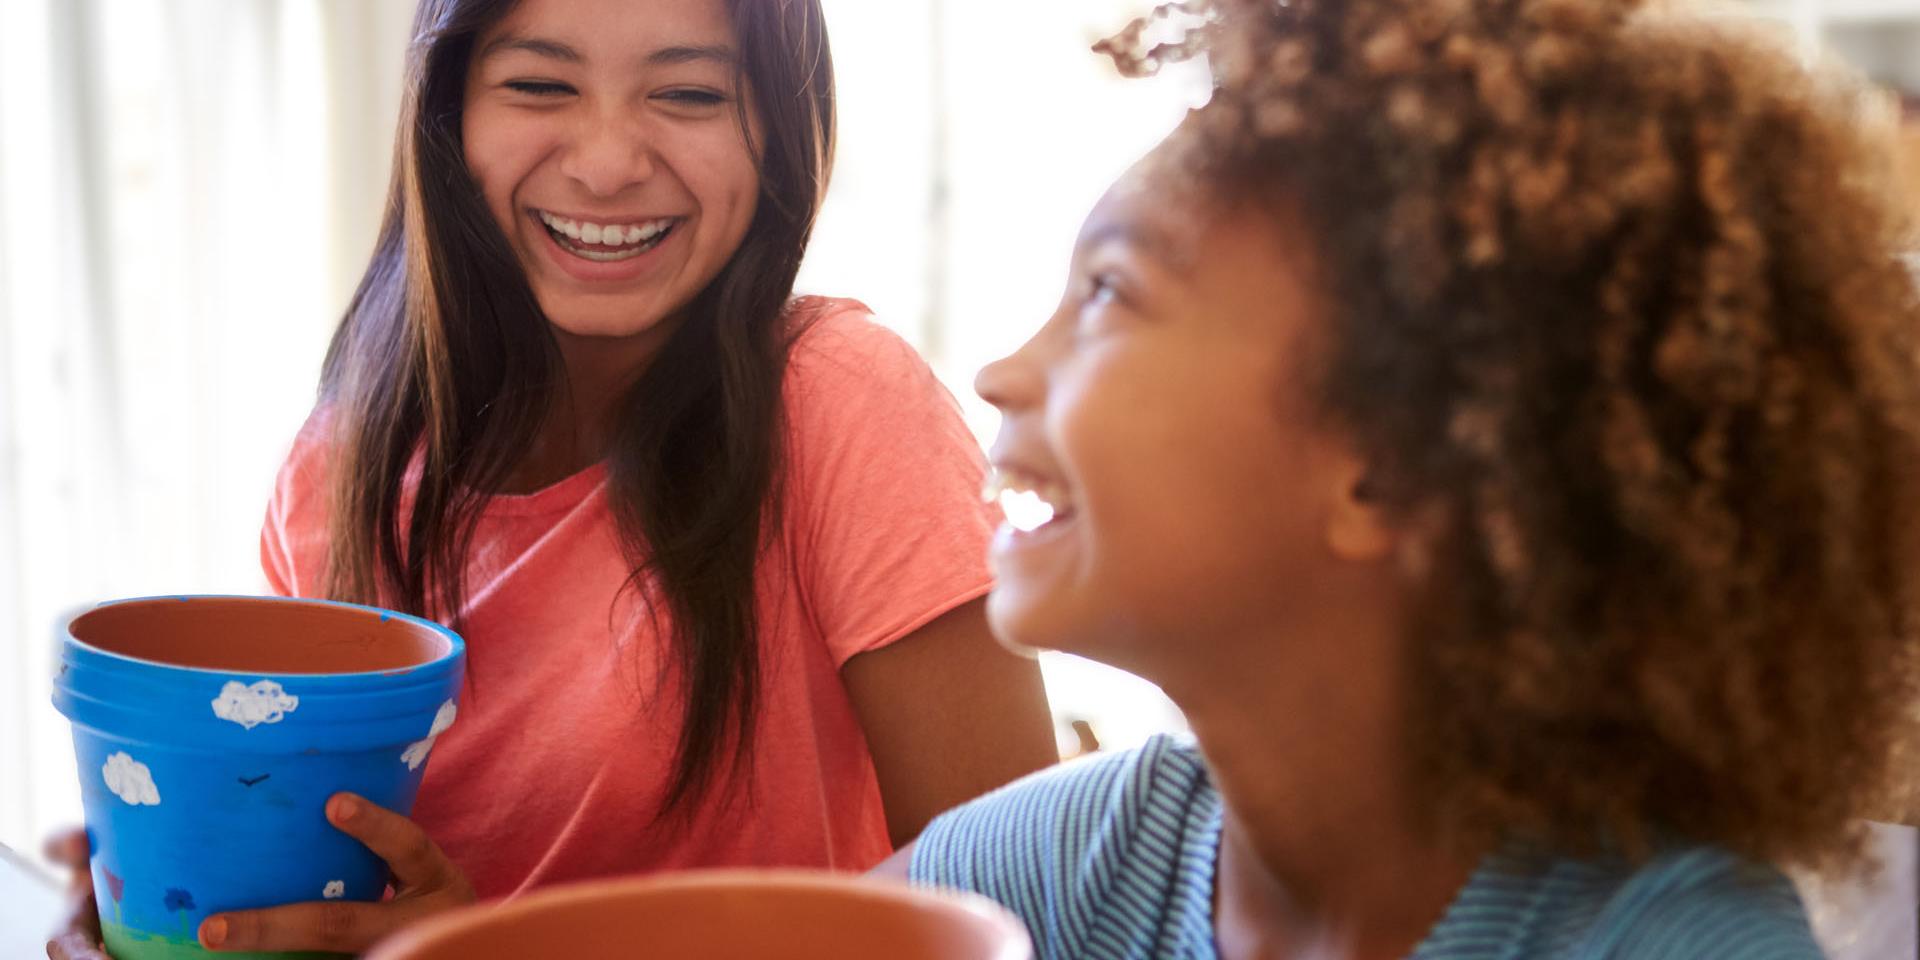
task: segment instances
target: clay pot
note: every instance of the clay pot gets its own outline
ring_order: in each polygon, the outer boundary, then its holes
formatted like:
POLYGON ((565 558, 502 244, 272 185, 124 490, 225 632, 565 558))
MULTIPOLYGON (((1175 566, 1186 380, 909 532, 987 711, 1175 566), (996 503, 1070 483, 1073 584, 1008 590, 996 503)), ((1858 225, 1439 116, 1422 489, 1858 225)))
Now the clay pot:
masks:
POLYGON ((72 620, 61 650, 53 704, 72 721, 103 932, 109 952, 120 960, 215 956, 197 947, 198 924, 210 913, 324 899, 378 900, 385 892, 385 864, 325 821, 324 804, 333 793, 349 790, 404 814, 411 806, 435 738, 453 721, 464 661, 464 643, 452 632, 425 620, 362 606, 281 598, 175 597, 106 603, 72 620))
POLYGON ((982 897, 917 889, 881 880, 802 871, 715 870, 556 887, 502 904, 465 908, 404 931, 376 947, 365 960, 503 960, 536 957, 591 957, 607 960, 696 957, 711 960, 1030 960, 1032 946, 1024 927, 1012 914, 982 897))

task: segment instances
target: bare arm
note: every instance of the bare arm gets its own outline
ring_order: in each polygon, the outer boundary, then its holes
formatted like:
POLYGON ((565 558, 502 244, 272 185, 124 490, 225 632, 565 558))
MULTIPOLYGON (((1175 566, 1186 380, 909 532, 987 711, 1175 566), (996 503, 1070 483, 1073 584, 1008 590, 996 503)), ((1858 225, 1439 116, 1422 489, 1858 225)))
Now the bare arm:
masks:
POLYGON ((1059 760, 1038 663, 1003 649, 989 634, 981 599, 950 611, 897 643, 852 658, 842 669, 842 677, 865 732, 875 765, 891 838, 896 847, 909 843, 936 814, 1059 760))

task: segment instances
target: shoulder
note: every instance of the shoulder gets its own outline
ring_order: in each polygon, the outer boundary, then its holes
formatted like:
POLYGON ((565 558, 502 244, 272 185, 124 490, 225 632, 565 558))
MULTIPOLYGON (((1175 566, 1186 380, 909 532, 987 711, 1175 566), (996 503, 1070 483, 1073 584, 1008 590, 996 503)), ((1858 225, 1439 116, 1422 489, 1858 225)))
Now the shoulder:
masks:
POLYGON ((1625 958, 1818 958, 1823 956, 1814 939, 1804 906, 1792 882, 1776 868, 1747 861, 1715 848, 1693 848, 1661 855, 1635 872, 1609 904, 1607 912, 1622 930, 1622 949, 1614 955, 1625 958))
POLYGON ((332 457, 332 436, 333 414, 329 407, 320 406, 313 411, 295 435, 277 476, 273 497, 276 502, 309 500, 324 490, 332 457))
POLYGON ((939 478, 952 474, 965 501, 976 501, 984 470, 977 442, 968 429, 958 403, 917 351, 897 333, 875 321, 866 307, 856 301, 809 298, 797 301, 789 313, 794 331, 783 390, 790 452, 803 487, 809 477, 831 477, 843 481, 876 462, 886 462, 894 472, 918 482, 938 485, 939 478))
POLYGON ((1806 911, 1791 880, 1775 868, 1742 859, 1717 848, 1695 847, 1665 852, 1628 873, 1600 907, 1590 931, 1590 955, 1618 960, 1707 960, 1745 958, 1756 960, 1813 960, 1824 957, 1811 930, 1806 911))
POLYGON ((1027 922, 1043 955, 1072 954, 1072 943, 1091 932, 1111 899, 1146 897, 1168 911, 1182 886, 1180 874, 1204 867, 1195 883, 1210 884, 1212 851, 1218 829, 1219 804, 1197 750, 1183 740, 1162 736, 1135 750, 1086 758, 1029 776, 937 818, 918 839, 907 871, 914 882, 979 892, 1010 907, 1027 922))
POLYGON ((789 321, 793 338, 788 357, 788 392, 839 388, 861 390, 938 385, 926 361, 901 335, 877 321, 872 311, 859 301, 849 299, 808 297, 798 299, 789 307, 789 321))
POLYGON ((1017 868, 1024 853, 1035 850, 1064 853, 1096 846, 1104 835, 1123 834, 1151 807, 1183 803, 1205 784, 1204 770, 1195 751, 1170 737, 1157 737, 1138 749, 1092 755, 1035 773, 943 814, 930 825, 917 844, 913 875, 931 882, 963 881, 975 870, 995 872, 1017 868))
POLYGON ((1476 872, 1415 956, 1421 960, 1485 954, 1489 945, 1499 946, 1500 955, 1600 960, 1816 960, 1821 956, 1792 883, 1779 870, 1745 861, 1712 847, 1673 848, 1637 865, 1615 858, 1588 860, 1516 853, 1492 855, 1476 872))
POLYGON ((278 593, 299 596, 317 595, 322 586, 317 579, 324 568, 328 537, 330 493, 329 485, 333 454, 331 414, 324 406, 315 410, 297 433, 278 472, 269 498, 261 536, 262 564, 270 586, 278 593))

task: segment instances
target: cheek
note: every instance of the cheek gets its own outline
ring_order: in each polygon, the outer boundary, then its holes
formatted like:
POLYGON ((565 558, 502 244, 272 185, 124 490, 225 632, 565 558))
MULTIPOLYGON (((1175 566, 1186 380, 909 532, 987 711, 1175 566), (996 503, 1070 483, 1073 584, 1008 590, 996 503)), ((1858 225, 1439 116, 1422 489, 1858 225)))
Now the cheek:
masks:
POLYGON ((523 123, 517 124, 505 117, 482 107, 468 109, 463 120, 463 153, 469 174, 481 192, 490 211, 504 224, 513 218, 514 190, 530 171, 540 151, 538 145, 539 131, 523 123))
POLYGON ((1245 486, 1243 474, 1261 458, 1269 437, 1254 435, 1246 408, 1251 402, 1236 372, 1163 338, 1141 339, 1103 356, 1097 353, 1079 372, 1049 392, 1049 412, 1055 441, 1075 472, 1075 479, 1097 509, 1108 499, 1116 516, 1103 519, 1134 526, 1168 526, 1179 520, 1168 504, 1190 500, 1207 507, 1245 486))
POLYGON ((755 160, 731 120, 723 124, 717 124, 681 144, 674 166, 683 174, 689 188, 699 200, 705 214, 715 217, 733 232, 743 233, 753 217, 760 191, 759 174, 755 160))
POLYGON ((1113 372, 1114 381, 1128 389, 1062 413, 1059 441, 1079 476, 1098 573, 1139 602, 1185 609, 1205 597, 1212 603, 1233 603, 1269 588, 1273 576, 1296 567, 1311 553, 1315 505, 1305 447, 1274 408, 1262 377, 1223 364, 1196 364, 1189 369, 1113 372))

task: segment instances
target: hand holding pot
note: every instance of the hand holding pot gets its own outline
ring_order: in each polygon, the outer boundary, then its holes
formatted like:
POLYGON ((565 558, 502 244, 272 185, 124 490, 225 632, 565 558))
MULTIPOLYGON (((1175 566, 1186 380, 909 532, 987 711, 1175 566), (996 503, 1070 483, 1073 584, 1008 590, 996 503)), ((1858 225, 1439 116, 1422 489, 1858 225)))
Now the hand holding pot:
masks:
POLYGON ((62 928, 47 945, 47 954, 50 960, 109 960, 101 945, 101 937, 89 863, 88 841, 84 829, 74 829, 54 835, 46 843, 44 853, 49 860, 68 871, 69 910, 67 919, 62 928))
POLYGON ((318 951, 360 953, 391 932, 429 916, 474 902, 476 893, 464 875, 413 821, 352 794, 340 793, 330 798, 325 808, 328 821, 386 861, 395 880, 395 896, 379 903, 327 900, 257 910, 222 913, 207 918, 200 927, 199 938, 205 948, 224 951, 318 951))

